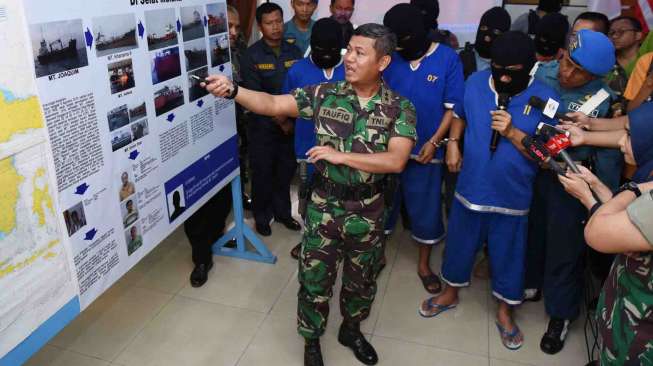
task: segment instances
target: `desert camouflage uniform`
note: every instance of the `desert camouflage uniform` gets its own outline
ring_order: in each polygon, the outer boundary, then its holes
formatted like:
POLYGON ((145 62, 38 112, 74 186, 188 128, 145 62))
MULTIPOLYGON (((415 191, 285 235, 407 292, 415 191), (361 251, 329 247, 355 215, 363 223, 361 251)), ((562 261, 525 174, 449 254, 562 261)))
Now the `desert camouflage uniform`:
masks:
MULTIPOLYGON (((361 201, 345 201, 326 194, 319 186, 313 192, 307 209, 306 226, 299 263, 298 332, 306 338, 316 338, 323 334, 329 313, 329 301, 337 275, 338 263, 343 259, 343 283, 340 298, 340 309, 345 321, 359 322, 368 317, 377 288, 375 279, 384 250, 383 220, 384 210, 383 192, 361 201)), ((375 153, 387 151, 390 138, 399 136, 416 140, 415 126, 416 120, 414 107, 409 101, 391 91, 386 85, 382 84, 377 94, 362 109, 351 84, 343 81, 310 86, 294 90, 301 118, 314 119, 318 145, 328 145, 341 152, 364 153, 375 153)), ((341 165, 335 165, 321 161, 315 165, 319 175, 334 183, 350 186, 382 182, 386 175, 369 173, 341 165)))
POLYGON ((600 365, 653 365, 653 253, 640 253, 630 257, 623 255, 617 256, 603 289, 597 307, 597 315, 602 342, 600 360, 600 365))

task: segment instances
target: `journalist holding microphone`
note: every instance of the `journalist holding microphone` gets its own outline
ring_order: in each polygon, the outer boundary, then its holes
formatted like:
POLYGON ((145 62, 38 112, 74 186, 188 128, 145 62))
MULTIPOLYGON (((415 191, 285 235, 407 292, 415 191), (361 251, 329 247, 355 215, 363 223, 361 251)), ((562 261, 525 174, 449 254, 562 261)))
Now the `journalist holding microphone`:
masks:
MULTIPOLYGON (((568 173, 559 178, 566 190, 580 201, 587 209, 591 217, 585 228, 585 237, 588 244, 599 252, 617 254, 609 275, 605 282, 598 302, 596 314, 601 338, 600 365, 644 365, 653 362, 653 159, 653 126, 649 117, 653 112, 653 103, 647 103, 625 116, 612 120, 613 129, 609 131, 588 132, 576 127, 568 127, 574 144, 596 144, 610 147, 619 146, 627 163, 636 165, 638 169, 632 181, 622 186, 612 198, 612 194, 599 179, 586 169, 581 168, 581 174, 568 173)), ((606 120, 581 117, 578 123, 584 126, 607 130, 606 120)))

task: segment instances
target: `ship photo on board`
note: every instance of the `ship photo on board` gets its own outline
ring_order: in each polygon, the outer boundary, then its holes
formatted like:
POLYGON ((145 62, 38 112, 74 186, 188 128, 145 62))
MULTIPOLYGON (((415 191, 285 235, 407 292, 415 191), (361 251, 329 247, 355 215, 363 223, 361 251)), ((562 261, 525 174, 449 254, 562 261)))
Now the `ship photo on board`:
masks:
POLYGON ((93 32, 95 39, 95 47, 97 52, 97 56, 100 57, 111 54, 130 50, 138 47, 138 43, 136 33, 136 20, 134 14, 124 14, 120 15, 115 15, 93 18, 93 32))
POLYGON ((200 98, 206 95, 208 95, 208 91, 204 88, 200 86, 201 81, 200 80, 204 79, 208 76, 208 67, 202 68, 189 73, 188 75, 189 87, 189 99, 191 102, 200 98))
POLYGON ((227 33, 224 33, 210 39, 211 51, 211 66, 216 67, 222 64, 226 63, 230 61, 229 48, 229 41, 227 33))
POLYGON ((157 51, 152 54, 151 65, 152 82, 155 84, 177 77, 181 75, 181 68, 179 51, 179 47, 174 47, 168 49, 157 51))
POLYGON ((30 25, 29 29, 34 60, 35 72, 37 78, 80 68, 88 66, 88 60, 84 40, 82 21, 81 19, 35 24, 30 25))
POLYGON ((163 86, 159 89, 155 91, 154 96, 154 102, 156 115, 159 116, 172 110, 183 105, 184 103, 184 95, 183 88, 178 83, 174 83, 169 85, 163 86))
POLYGON ((180 11, 180 15, 182 27, 182 35, 184 41, 188 41, 196 39, 205 37, 204 24, 203 20, 204 16, 202 7, 198 6, 193 7, 182 7, 180 11))
POLYGON ((226 12, 226 3, 216 3, 212 4, 207 4, 207 11, 209 35, 213 35, 226 32, 228 27, 227 23, 226 12))
POLYGON ((159 10, 154 10, 145 12, 147 34, 148 48, 150 51, 178 44, 178 37, 175 25, 177 21, 175 14, 175 9, 163 9, 159 10))
POLYGON ((202 67, 207 66, 207 50, 206 46, 205 39, 201 39, 185 43, 184 46, 184 52, 186 63, 186 70, 193 70, 202 67))
POLYGON ((132 61, 131 59, 124 60, 108 64, 108 74, 109 76, 111 93, 114 94, 133 88, 135 86, 135 82, 132 61))

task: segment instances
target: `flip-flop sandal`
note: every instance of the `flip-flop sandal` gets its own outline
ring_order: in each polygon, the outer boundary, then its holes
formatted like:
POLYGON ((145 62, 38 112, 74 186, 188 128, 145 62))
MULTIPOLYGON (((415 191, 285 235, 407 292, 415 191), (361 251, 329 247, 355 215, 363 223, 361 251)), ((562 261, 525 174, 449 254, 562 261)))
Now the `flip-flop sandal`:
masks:
POLYGON ((442 283, 438 276, 432 273, 426 276, 423 276, 418 273, 419 278, 422 282, 423 286, 427 292, 433 295, 436 295, 440 293, 443 289, 442 283), (435 284, 437 284, 437 290, 432 290, 431 286, 435 284))
POLYGON ((429 313, 427 313, 423 310, 423 306, 424 302, 423 301, 418 310, 419 315, 425 318, 429 318, 434 317, 448 310, 453 309, 459 304, 455 303, 450 305, 442 305, 434 303, 433 304, 433 300, 437 297, 432 297, 425 301, 428 307, 429 313), (435 309, 435 312, 429 312, 433 309, 435 309))
POLYGON ((520 348, 523 344, 523 335, 518 327, 515 323, 513 329, 510 333, 498 322, 495 323, 500 334, 501 339, 502 343, 507 349, 512 350, 516 350, 520 348), (518 342, 514 340, 520 336, 521 340, 518 342))

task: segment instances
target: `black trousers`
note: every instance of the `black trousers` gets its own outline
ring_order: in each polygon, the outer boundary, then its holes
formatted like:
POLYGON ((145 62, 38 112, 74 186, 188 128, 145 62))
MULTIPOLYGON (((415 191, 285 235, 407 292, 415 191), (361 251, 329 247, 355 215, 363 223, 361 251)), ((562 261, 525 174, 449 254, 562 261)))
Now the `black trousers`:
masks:
POLYGON ((529 218, 529 228, 526 267, 525 288, 534 288, 543 290, 546 312, 550 317, 573 320, 579 316, 583 292, 583 283, 584 255, 586 248, 584 237, 584 222, 587 217, 587 210, 579 201, 567 193, 557 178, 556 174, 549 170, 539 171, 536 178, 532 203, 529 218))
POLYGON ((192 249, 192 261, 196 265, 212 263, 212 245, 223 235, 225 227, 225 222, 232 208, 232 198, 231 185, 228 184, 223 188, 197 211, 184 222, 184 230, 190 242, 192 249))
POLYGON ((271 120, 257 116, 255 120, 249 124, 249 153, 251 173, 251 187, 254 218, 257 224, 266 224, 273 218, 287 219, 291 217, 290 184, 295 172, 296 164, 294 149, 294 135, 284 135, 280 128, 271 120))

